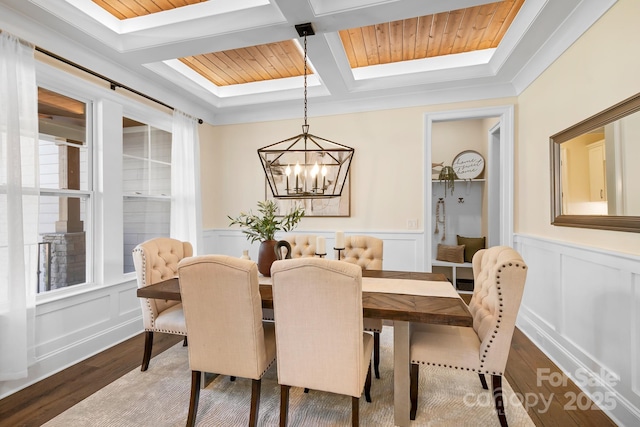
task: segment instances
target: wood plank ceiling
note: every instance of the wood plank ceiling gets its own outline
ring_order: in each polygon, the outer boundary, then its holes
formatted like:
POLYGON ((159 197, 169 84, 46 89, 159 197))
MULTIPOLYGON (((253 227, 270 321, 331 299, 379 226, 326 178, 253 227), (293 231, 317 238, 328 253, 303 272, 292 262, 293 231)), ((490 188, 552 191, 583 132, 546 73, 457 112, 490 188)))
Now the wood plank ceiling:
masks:
POLYGON ((362 27, 339 31, 343 46, 352 69, 353 68, 447 55, 497 47, 525 0, 507 0, 474 7, 362 27))
POLYGON ((203 2, 209 0, 93 0, 93 2, 120 20, 147 15, 203 2))
MULTIPOLYGON (((351 68, 429 58, 497 47, 523 4, 525 0, 505 0, 480 6, 338 31, 351 68)), ((224 86, 298 76, 304 74, 303 55, 293 39, 280 42, 178 58, 182 62, 217 86, 224 86)), ((119 19, 125 19, 198 3, 205 0, 92 0, 119 19)))

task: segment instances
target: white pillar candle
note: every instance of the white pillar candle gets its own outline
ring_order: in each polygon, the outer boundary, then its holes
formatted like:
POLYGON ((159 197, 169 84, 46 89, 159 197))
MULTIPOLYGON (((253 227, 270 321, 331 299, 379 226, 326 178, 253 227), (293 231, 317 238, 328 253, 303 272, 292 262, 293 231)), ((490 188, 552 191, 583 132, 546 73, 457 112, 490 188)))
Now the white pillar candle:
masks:
POLYGON ((322 255, 326 254, 325 239, 326 238, 322 236, 318 236, 316 242, 316 253, 322 255))
POLYGON ((336 231, 335 236, 335 248, 339 248, 341 249, 345 247, 344 232, 340 231, 336 231))

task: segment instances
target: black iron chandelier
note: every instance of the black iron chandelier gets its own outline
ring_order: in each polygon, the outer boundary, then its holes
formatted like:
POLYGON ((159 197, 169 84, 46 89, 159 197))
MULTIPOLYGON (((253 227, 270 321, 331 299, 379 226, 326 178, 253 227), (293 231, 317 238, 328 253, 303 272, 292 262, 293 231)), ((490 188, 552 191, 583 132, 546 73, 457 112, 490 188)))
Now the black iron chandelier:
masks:
POLYGON ((258 153, 264 170, 267 181, 274 198, 305 199, 339 197, 347 181, 350 167, 354 152, 353 148, 310 134, 307 119, 307 36, 315 34, 311 23, 295 25, 299 35, 304 38, 304 121, 301 134, 295 136, 258 149, 258 153))

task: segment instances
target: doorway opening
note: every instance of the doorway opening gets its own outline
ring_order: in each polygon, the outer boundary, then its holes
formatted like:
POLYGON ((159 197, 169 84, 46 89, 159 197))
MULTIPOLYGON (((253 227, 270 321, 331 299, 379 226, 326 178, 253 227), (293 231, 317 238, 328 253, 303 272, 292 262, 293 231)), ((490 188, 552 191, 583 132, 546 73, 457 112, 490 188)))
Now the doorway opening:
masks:
MULTIPOLYGON (((514 141, 513 118, 513 106, 503 106, 425 114, 424 175, 424 271, 432 271, 438 243, 456 244, 456 235, 464 232, 487 236, 486 247, 498 245, 513 246, 513 151, 514 141), (440 199, 444 199, 437 174, 433 176, 432 164, 441 162, 445 165, 454 159, 433 158, 434 144, 453 144, 446 150, 464 151, 465 143, 456 147, 453 141, 437 141, 440 126, 450 124, 452 128, 464 126, 465 121, 479 120, 488 124, 481 136, 485 163, 484 173, 480 179, 468 181, 457 181, 456 185, 461 188, 462 193, 446 199, 444 205, 450 208, 446 215, 454 214, 456 210, 462 212, 461 218, 442 218, 442 211, 436 212, 440 199), (445 230, 445 239, 442 239, 442 227, 450 224, 449 230, 445 230), (438 235, 434 234, 436 230, 435 220, 439 220, 438 235), (472 204, 463 208, 467 201, 472 204), (479 189, 473 190, 476 185, 479 189)), ((445 149, 443 157, 448 156, 445 149)))

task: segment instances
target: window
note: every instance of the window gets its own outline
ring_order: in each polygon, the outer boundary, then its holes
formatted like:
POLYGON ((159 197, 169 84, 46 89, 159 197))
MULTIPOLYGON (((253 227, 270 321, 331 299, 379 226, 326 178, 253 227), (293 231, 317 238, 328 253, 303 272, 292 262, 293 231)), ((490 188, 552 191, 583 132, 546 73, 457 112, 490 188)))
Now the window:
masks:
POLYGON ((88 282, 91 279, 87 261, 87 248, 89 244, 87 230, 90 230, 89 217, 91 197, 90 162, 87 104, 83 102, 43 88, 38 88, 40 187, 38 269, 38 293, 88 282))
POLYGON ((170 231, 171 185, 171 133, 137 121, 129 118, 123 117, 123 189, 124 199, 123 203, 124 217, 124 273, 134 272, 134 268, 131 252, 136 245, 146 240, 156 237, 169 237, 170 231))

